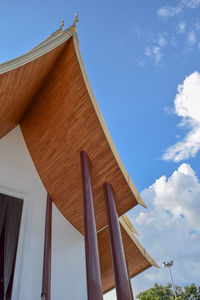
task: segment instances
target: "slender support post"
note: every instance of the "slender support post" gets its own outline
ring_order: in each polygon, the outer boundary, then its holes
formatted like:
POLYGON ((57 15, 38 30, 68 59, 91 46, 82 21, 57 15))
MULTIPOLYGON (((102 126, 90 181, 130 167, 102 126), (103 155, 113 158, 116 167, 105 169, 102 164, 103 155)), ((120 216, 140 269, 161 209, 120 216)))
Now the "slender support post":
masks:
POLYGON ((123 245, 118 217, 111 186, 107 181, 104 185, 105 197, 106 203, 107 215, 109 230, 110 241, 111 247, 112 257, 114 272, 116 288, 117 300, 133 300, 133 295, 131 289, 130 281, 126 263, 123 245))
POLYGON ((51 242, 52 222, 52 202, 49 195, 47 195, 46 213, 45 230, 44 249, 43 269, 42 289, 41 298, 43 300, 50 300, 51 298, 51 242))
POLYGON ((173 289, 175 297, 176 299, 177 297, 177 295, 174 283, 171 271, 170 266, 168 268, 170 276, 170 277, 172 284, 173 289))
POLYGON ((102 286, 101 282, 100 269, 98 248, 95 219, 93 199, 91 181, 89 169, 89 160, 86 152, 82 150, 81 155, 81 162, 82 178, 83 200, 84 227, 85 241, 86 268, 87 278, 87 284, 88 300, 103 300, 102 286))

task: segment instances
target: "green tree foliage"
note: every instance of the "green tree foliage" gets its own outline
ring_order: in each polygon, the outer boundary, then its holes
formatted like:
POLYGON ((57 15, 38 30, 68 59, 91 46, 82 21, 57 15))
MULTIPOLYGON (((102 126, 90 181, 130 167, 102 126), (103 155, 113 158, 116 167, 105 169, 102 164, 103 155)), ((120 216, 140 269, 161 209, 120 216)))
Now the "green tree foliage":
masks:
POLYGON ((200 287, 198 287, 194 284, 192 284, 183 288, 176 286, 176 288, 177 298, 175 298, 172 288, 171 284, 166 285, 168 286, 158 285, 156 282, 152 289, 151 288, 138 294, 136 298, 142 300, 176 300, 174 299, 181 300, 200 300, 200 287))

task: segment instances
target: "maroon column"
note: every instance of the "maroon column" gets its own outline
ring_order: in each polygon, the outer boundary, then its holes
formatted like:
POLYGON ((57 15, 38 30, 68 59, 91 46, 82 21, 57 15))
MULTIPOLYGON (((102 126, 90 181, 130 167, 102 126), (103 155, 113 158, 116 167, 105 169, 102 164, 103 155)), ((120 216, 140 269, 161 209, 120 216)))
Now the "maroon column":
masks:
POLYGON ((129 284, 131 292, 132 298, 133 299, 134 299, 133 295, 133 291, 132 288, 130 275, 127 261, 126 260, 126 264, 129 278, 129 284))
POLYGON ((51 298, 51 241, 52 221, 52 202, 49 195, 47 195, 46 212, 45 230, 44 247, 44 252, 43 267, 43 271, 42 288, 41 299, 48 300, 52 299, 51 298))
POLYGON ((114 271, 117 299, 120 300, 133 300, 133 295, 131 289, 129 276, 126 263, 121 234, 119 222, 113 195, 111 185, 107 181, 104 185, 106 205, 109 230, 110 241, 112 254, 112 258, 114 271))
POLYGON ((102 286, 101 282, 100 269, 98 248, 96 228, 94 209, 93 200, 91 180, 90 176, 89 167, 89 160, 86 152, 81 150, 81 162, 82 178, 83 200, 84 229, 85 239, 85 246, 86 264, 87 284, 88 300, 103 300, 102 286))

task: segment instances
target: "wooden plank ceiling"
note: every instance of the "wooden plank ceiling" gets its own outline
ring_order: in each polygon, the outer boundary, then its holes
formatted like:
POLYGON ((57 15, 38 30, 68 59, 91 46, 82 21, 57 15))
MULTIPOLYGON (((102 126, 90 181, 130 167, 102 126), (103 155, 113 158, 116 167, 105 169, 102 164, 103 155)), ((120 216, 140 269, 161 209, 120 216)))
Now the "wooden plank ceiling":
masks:
POLYGON ((57 62, 47 77, 45 82, 36 95, 20 123, 25 140, 38 172, 46 188, 55 204, 65 217, 81 232, 83 232, 82 196, 81 181, 80 156, 80 151, 84 150, 88 153, 91 164, 91 174, 93 186, 94 202, 96 218, 97 230, 103 227, 107 224, 103 188, 104 181, 109 181, 113 186, 118 214, 121 215, 138 203, 124 176, 114 156, 100 123, 93 104, 91 100, 82 74, 74 45, 74 39, 70 38, 57 62))
MULTIPOLYGON (((120 225, 122 236, 125 254, 125 256, 128 266, 130 277, 133 277, 152 266, 159 267, 141 245, 135 237, 129 227, 124 220, 120 217, 120 225)), ((98 233, 98 241, 100 261, 101 274, 102 282, 102 286, 104 293, 105 293, 112 289, 115 285, 111 254, 108 227, 98 233)))
POLYGON ((121 162, 109 134, 89 85, 87 77, 82 61, 79 48, 77 34, 68 30, 69 38, 52 50, 29 62, 8 71, 0 75, 0 137, 4 136, 19 123, 27 145, 35 165, 43 183, 55 204, 62 213, 82 234, 83 232, 82 196, 80 161, 80 151, 85 150, 90 158, 96 220, 98 230, 107 225, 103 187, 104 181, 109 181, 113 186, 118 214, 120 216, 139 202, 144 204, 121 162))
MULTIPOLYGON (((0 137, 4 136, 18 124, 20 124, 24 138, 39 175, 43 183, 55 204, 67 220, 83 234, 82 190, 81 181, 80 151, 85 150, 89 155, 93 188, 94 202, 97 230, 101 229, 107 225, 103 186, 104 182, 108 180, 112 185, 117 209, 119 216, 123 214, 138 203, 144 204, 122 164, 113 144, 92 93, 82 61, 78 44, 77 34, 72 31, 70 38, 52 50, 28 63, 0 75, 0 137)), ((130 232, 129 222, 121 222, 122 234, 126 256, 131 276, 135 275, 152 265, 150 259, 146 256, 141 247, 130 232)), ((98 239, 100 255, 100 261, 104 293, 114 287, 114 280, 112 270, 112 264, 107 227, 98 233, 98 239)))
POLYGON ((56 61, 61 53, 66 43, 64 43, 53 50, 42 56, 30 62, 3 74, 0 74, 0 138, 2 137, 15 127, 20 121, 27 108, 31 102, 34 98, 39 89, 43 84, 45 79, 51 70, 56 61))

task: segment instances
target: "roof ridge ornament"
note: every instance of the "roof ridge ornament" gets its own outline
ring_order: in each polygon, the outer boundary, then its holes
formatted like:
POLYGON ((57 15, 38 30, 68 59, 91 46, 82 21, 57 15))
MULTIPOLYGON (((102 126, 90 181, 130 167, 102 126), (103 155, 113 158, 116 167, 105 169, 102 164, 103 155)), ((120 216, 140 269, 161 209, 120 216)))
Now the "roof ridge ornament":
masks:
POLYGON ((63 31, 64 22, 64 18, 62 18, 62 22, 60 28, 58 30, 61 34, 63 31))
POLYGON ((72 27, 71 27, 74 32, 77 32, 76 25, 76 24, 78 21, 78 13, 75 13, 75 19, 73 24, 72 27))
POLYGON ((62 18, 62 22, 60 26, 56 31, 52 33, 50 37, 48 39, 52 37, 57 36, 59 34, 63 33, 64 19, 65 18, 62 18))

